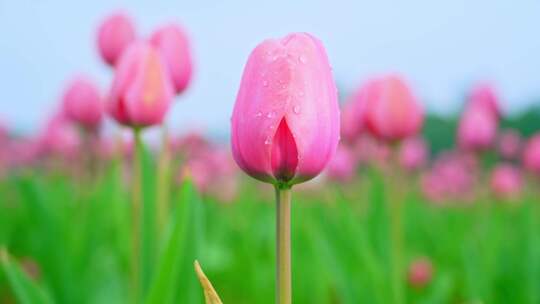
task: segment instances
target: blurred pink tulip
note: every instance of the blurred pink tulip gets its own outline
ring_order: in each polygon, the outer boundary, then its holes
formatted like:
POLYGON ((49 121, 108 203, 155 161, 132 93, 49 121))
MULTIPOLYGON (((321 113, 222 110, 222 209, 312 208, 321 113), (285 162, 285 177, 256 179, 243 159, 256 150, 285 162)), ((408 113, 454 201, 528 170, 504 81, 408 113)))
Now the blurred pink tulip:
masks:
POLYGON ((400 147, 399 158, 400 165, 405 169, 409 171, 414 171, 420 169, 425 166, 427 162, 429 151, 426 143, 423 139, 419 137, 411 138, 405 140, 400 147))
POLYGON ((93 83, 88 79, 84 77, 79 77, 72 80, 67 87, 63 97, 63 105, 66 116, 75 123, 85 128, 94 130, 99 127, 103 117, 104 107, 99 91, 93 83))
POLYGON ((366 109, 368 91, 365 86, 360 88, 360 89, 353 93, 353 95, 348 98, 344 106, 342 111, 341 122, 341 127, 342 139, 348 143, 352 143, 357 140, 364 129, 364 116, 366 109))
POLYGON ((40 138, 40 149, 42 153, 59 156, 68 157, 73 157, 77 154, 80 143, 79 133, 78 132, 73 125, 65 116, 62 112, 53 116, 48 122, 40 138))
POLYGON ((425 172, 422 178, 422 189, 427 198, 433 201, 439 202, 445 200, 463 200, 469 198, 475 186, 477 169, 477 164, 471 160, 469 156, 461 153, 453 152, 447 152, 441 154, 435 161, 429 171, 425 172))
POLYGON ((486 109, 493 114, 498 118, 502 117, 501 116, 501 112, 499 106, 499 102, 497 96, 493 87, 486 83, 482 83, 477 85, 472 89, 469 99, 468 106, 478 106, 482 108, 486 109))
POLYGON ((421 288, 425 286, 431 282, 433 275, 433 268, 432 264, 430 260, 426 258, 420 258, 415 260, 410 264, 408 274, 408 280, 410 285, 416 288, 421 288))
POLYGON ((201 133, 196 131, 193 131, 178 138, 174 138, 171 142, 171 146, 173 153, 182 155, 184 157, 188 158, 188 159, 193 157, 200 153, 204 153, 210 147, 210 143, 201 133))
POLYGON ((375 136, 381 139, 389 141, 401 140, 408 137, 416 135, 421 129, 423 122, 423 111, 408 85, 402 78, 396 75, 390 75, 370 81, 367 85, 367 102, 365 118, 366 127, 375 136))
POLYGON ((114 13, 106 18, 101 24, 98 29, 97 38, 97 43, 100 54, 105 62, 111 66, 115 66, 120 57, 129 44, 135 40, 136 33, 132 22, 128 16, 123 13, 114 13))
POLYGON ((326 173, 329 178, 336 181, 345 182, 350 181, 354 177, 356 170, 356 162, 352 152, 348 148, 343 145, 339 145, 336 152, 327 167, 326 173))
POLYGON ((246 173, 259 180, 272 183, 291 185, 308 180, 318 175, 331 159, 337 147, 340 127, 337 92, 326 53, 322 44, 317 38, 305 33, 293 33, 282 39, 267 40, 257 46, 250 56, 246 65, 232 116, 232 149, 235 160, 246 173))
POLYGON ((498 142, 498 151, 500 156, 505 159, 510 160, 518 159, 521 153, 522 143, 522 139, 520 134, 515 130, 506 130, 500 134, 498 142))
POLYGON ((521 192, 523 184, 522 176, 520 170, 516 167, 512 165, 508 164, 502 164, 495 167, 491 175, 491 188, 494 194, 499 197, 505 199, 518 197, 521 192))
POLYGON ((494 143, 497 133, 497 123, 498 125, 497 117, 486 107, 478 105, 471 105, 466 108, 460 120, 458 128, 457 137, 458 144, 463 150, 474 151, 482 151, 491 147, 494 143))
POLYGON ((171 24, 160 28, 154 32, 149 41, 161 52, 166 64, 174 86, 175 92, 178 94, 184 91, 188 85, 192 75, 192 63, 191 52, 188 37, 181 27, 175 24, 171 24))
POLYGON ((162 57, 158 51, 148 43, 144 42, 138 42, 129 46, 127 50, 122 55, 118 63, 114 80, 108 102, 108 111, 119 123, 134 127, 144 127, 159 124, 162 122, 171 102, 173 95, 172 85, 162 57))
POLYGON ((523 166, 530 172, 540 177, 540 132, 531 137, 528 141, 524 150, 523 157, 523 166))

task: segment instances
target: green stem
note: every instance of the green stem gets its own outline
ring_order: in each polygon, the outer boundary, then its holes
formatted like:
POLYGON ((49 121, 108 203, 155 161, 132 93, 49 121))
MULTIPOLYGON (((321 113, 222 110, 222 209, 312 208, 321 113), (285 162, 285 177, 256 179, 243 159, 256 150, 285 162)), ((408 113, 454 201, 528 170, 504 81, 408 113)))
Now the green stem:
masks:
POLYGON ((135 158, 132 164, 133 168, 132 177, 132 289, 133 303, 138 302, 140 282, 140 271, 139 266, 140 254, 141 214, 141 205, 142 195, 141 191, 142 181, 142 160, 143 162, 142 147, 141 130, 137 128, 134 129, 135 149, 135 158))
POLYGON ((168 132, 166 125, 164 124, 162 128, 162 148, 159 159, 158 166, 156 203, 157 201, 157 233, 162 234, 164 230, 165 224, 169 210, 168 200, 169 202, 169 189, 168 187, 170 179, 171 165, 171 157, 168 132))
POLYGON ((398 159, 398 154, 399 148, 396 144, 393 148, 392 159, 391 159, 393 171, 396 172, 395 176, 389 176, 387 183, 387 187, 390 186, 390 198, 387 202, 387 206, 390 217, 391 256, 392 268, 392 277, 393 303, 398 304, 404 303, 403 264, 402 258, 403 254, 402 233, 402 208, 405 192, 403 188, 403 178, 401 174, 398 159))
POLYGON ((291 283, 291 188, 282 188, 276 187, 276 199, 277 203, 276 224, 276 233, 277 241, 276 254, 277 262, 276 273, 277 277, 276 286, 276 304, 290 304, 292 292, 291 283))

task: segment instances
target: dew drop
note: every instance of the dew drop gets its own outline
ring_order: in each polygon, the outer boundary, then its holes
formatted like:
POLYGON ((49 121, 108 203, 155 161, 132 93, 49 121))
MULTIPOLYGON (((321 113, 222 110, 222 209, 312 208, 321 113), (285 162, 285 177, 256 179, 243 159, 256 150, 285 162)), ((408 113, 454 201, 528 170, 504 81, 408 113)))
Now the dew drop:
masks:
POLYGON ((263 81, 263 86, 266 87, 268 86, 268 81, 264 80, 266 81, 263 81))
POLYGON ((271 143, 271 142, 270 138, 267 138, 264 142, 265 145, 270 145, 271 143))
POLYGON ((256 113, 255 117, 261 117, 262 116, 262 112, 257 112, 259 113, 256 113))
POLYGON ((300 114, 300 106, 296 105, 293 107, 293 112, 296 114, 300 114))
POLYGON ((307 58, 303 55, 300 55, 299 58, 298 58, 301 63, 305 64, 307 62, 307 58))
POLYGON ((267 114, 267 118, 273 118, 276 114, 276 113, 272 111, 273 112, 268 112, 267 114))

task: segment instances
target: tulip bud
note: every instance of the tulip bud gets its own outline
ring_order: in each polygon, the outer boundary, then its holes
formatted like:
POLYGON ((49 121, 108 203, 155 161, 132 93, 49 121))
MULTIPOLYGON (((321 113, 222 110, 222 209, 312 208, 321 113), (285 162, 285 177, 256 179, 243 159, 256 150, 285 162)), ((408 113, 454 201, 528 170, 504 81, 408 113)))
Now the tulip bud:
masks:
POLYGON ((40 137, 40 148, 42 153, 53 155, 58 155, 71 158, 77 155, 80 142, 79 133, 65 116, 64 112, 59 112, 48 121, 40 137))
POLYGON ((401 140, 416 134, 420 131, 423 123, 423 111, 410 89, 403 79, 395 75, 391 75, 370 81, 367 85, 368 94, 367 109, 365 117, 366 126, 373 135, 381 139, 391 141, 401 140))
POLYGON ((528 142, 525 148, 523 156, 523 164, 526 169, 532 173, 540 177, 540 133, 535 134, 528 142))
POLYGON ((175 92, 178 94, 185 90, 191 78, 192 72, 192 60, 188 37, 182 29, 176 25, 172 24, 163 27, 154 32, 150 39, 151 44, 155 46, 161 53, 165 61, 174 86, 175 92))
POLYGON ((111 66, 115 66, 122 53, 127 47, 130 44, 134 41, 136 36, 134 27, 130 18, 122 13, 116 13, 107 17, 101 24, 98 29, 97 40, 98 49, 104 61, 111 66))
POLYGON ((337 92, 326 53, 322 44, 317 38, 305 33, 293 33, 282 39, 267 40, 257 46, 251 54, 246 65, 232 116, 232 144, 233 156, 240 167, 251 176, 262 181, 288 186, 309 180, 316 176, 322 171, 334 154, 339 140, 339 108, 337 100, 337 92))
POLYGON ((518 159, 521 152, 522 146, 522 140, 521 136, 517 131, 513 130, 507 130, 502 132, 499 138, 498 143, 498 151, 500 156, 505 159, 510 160, 518 159))
POLYGON ((70 82, 63 96, 63 107, 67 118, 85 128, 90 129, 94 129, 98 128, 102 120, 104 110, 102 101, 98 90, 90 80, 82 77, 79 77, 70 82))
POLYGON ((161 123, 168 109, 173 96, 172 85, 161 55, 154 47, 147 43, 143 42, 131 44, 119 60, 108 102, 108 112, 121 124, 136 127, 144 127, 161 123))
POLYGON ((411 138, 404 141, 400 148, 399 159, 400 165, 405 169, 409 171, 417 170, 421 168, 426 164, 428 156, 428 148, 425 141, 421 138, 411 138))
POLYGON ((512 165, 508 164, 501 164, 496 167, 493 171, 491 177, 491 187, 494 194, 503 199, 513 198, 519 195, 521 191, 523 183, 522 176, 520 170, 512 165))
POLYGON ((490 148, 494 142, 497 132, 497 120, 495 115, 489 110, 482 106, 474 105, 468 107, 463 114, 459 123, 457 136, 458 144, 464 150, 478 151, 490 148))
POLYGON ((426 258, 419 258, 411 263, 409 269, 408 276, 409 284, 414 287, 419 288, 426 286, 431 281, 433 274, 433 268, 432 264, 430 260, 426 258))
POLYGON ((335 154, 331 161, 329 163, 326 172, 329 178, 336 181, 346 182, 351 180, 354 176, 356 171, 356 161, 351 151, 346 147, 342 145, 339 145, 335 154))
POLYGON ((486 84, 479 84, 473 88, 469 97, 469 106, 478 106, 482 107, 492 113, 495 117, 499 118, 501 117, 501 113, 497 96, 494 89, 490 85, 486 84))
POLYGON ((364 129, 364 117, 366 109, 368 91, 365 86, 355 92, 346 102, 342 112, 341 123, 341 127, 342 137, 346 142, 352 143, 359 139, 359 137, 364 129))

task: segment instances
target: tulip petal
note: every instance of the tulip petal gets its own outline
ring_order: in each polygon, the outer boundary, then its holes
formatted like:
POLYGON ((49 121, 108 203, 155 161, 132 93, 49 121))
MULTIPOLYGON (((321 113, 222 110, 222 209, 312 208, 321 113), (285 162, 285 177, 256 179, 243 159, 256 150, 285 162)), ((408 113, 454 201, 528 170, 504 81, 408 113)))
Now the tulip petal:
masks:
POLYGON ((274 176, 277 180, 288 182, 295 176, 298 163, 298 154, 295 141, 285 119, 282 119, 275 134, 272 145, 272 152, 271 156, 272 160, 272 168, 274 176))

